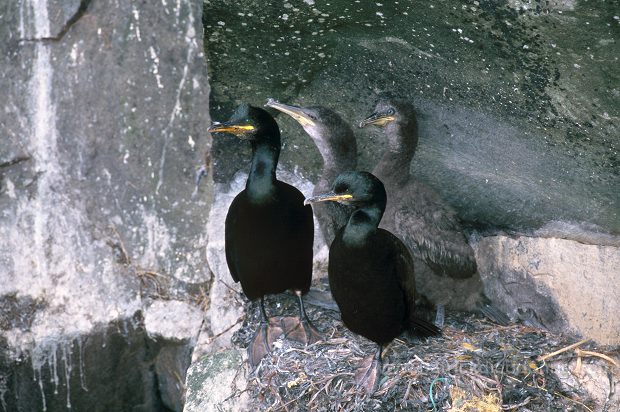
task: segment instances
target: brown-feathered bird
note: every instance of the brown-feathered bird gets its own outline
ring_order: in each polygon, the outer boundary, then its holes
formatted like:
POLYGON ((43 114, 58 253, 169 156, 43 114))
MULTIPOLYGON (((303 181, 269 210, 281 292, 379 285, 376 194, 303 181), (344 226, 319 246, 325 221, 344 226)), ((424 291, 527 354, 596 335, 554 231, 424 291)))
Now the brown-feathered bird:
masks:
MULTIPOLYGON (((357 146, 355 137, 351 128, 334 110, 321 106, 312 106, 304 107, 284 104, 269 98, 265 106, 273 108, 290 116, 300 124, 308 135, 312 138, 323 159, 324 165, 318 180, 313 190, 313 194, 324 193, 330 189, 332 183, 341 172, 356 169, 357 161, 357 146)), ((346 206, 338 203, 330 203, 314 210, 325 241, 328 247, 333 240, 337 231, 346 224, 350 212, 346 206)))
POLYGON ((360 127, 371 125, 382 127, 387 139, 387 149, 372 172, 385 183, 389 196, 393 200, 386 210, 383 226, 390 229, 406 243, 415 258, 418 292, 434 303, 462 310, 480 310, 491 319, 501 324, 506 324, 510 321, 504 314, 493 306, 484 294, 484 286, 477 271, 477 267, 474 253, 465 236, 463 229, 455 211, 436 192, 408 172, 418 144, 418 131, 415 107, 407 100, 392 98, 382 98, 377 102, 374 113, 360 123, 360 127))

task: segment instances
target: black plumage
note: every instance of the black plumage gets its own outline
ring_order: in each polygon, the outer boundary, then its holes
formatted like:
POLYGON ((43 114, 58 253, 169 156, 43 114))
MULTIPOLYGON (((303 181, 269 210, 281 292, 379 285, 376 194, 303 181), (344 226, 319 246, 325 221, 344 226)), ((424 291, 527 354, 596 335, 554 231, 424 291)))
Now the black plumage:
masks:
POLYGON ((388 231, 378 228, 386 206, 387 196, 382 182, 369 172, 344 172, 335 180, 332 191, 306 200, 306 204, 327 201, 345 202, 354 208, 346 225, 339 230, 330 248, 328 273, 331 292, 340 309, 343 322, 350 330, 363 336, 378 344, 378 352, 366 359, 357 372, 358 383, 368 392, 374 392, 380 373, 381 360, 380 355, 382 346, 387 344, 404 331, 411 330, 418 335, 425 336, 440 334, 439 328, 415 316, 415 283, 413 261, 407 248, 398 238, 388 231))
POLYGON ((292 337, 309 342, 320 337, 306 316, 301 295, 308 291, 311 283, 313 250, 313 220, 311 207, 304 206, 304 195, 292 185, 276 180, 276 169, 281 147, 279 128, 272 116, 262 109, 242 104, 227 123, 213 125, 208 129, 212 133, 228 133, 252 142, 252 162, 245 189, 236 196, 229 208, 225 223, 225 249, 227 263, 234 281, 240 282, 245 295, 252 300, 260 299, 262 322, 248 349, 250 363, 255 366, 269 350, 272 343, 282 332, 282 328, 292 337), (290 289, 297 293, 300 312, 300 318, 296 323, 275 321, 269 321, 264 308, 264 295, 282 293, 290 289))

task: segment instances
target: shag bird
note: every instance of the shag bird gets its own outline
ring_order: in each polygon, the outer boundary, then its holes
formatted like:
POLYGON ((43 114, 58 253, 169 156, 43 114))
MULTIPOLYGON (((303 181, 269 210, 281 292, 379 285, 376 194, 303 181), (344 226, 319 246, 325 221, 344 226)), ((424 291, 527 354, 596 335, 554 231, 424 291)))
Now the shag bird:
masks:
MULTIPOLYGON (((351 128, 334 110, 321 106, 313 106, 303 107, 284 104, 269 98, 265 106, 273 108, 290 116, 300 124, 308 135, 312 138, 322 157, 324 166, 321 174, 313 190, 313 194, 325 193, 331 188, 331 184, 339 174, 345 171, 356 169, 357 161, 357 148, 356 139, 351 128)), ((338 203, 331 203, 314 210, 326 244, 329 246, 335 237, 336 232, 347 223, 348 217, 350 212, 346 206, 338 203)))
POLYGON ((263 109, 241 104, 228 122, 213 125, 207 130, 212 133, 229 133, 252 143, 252 162, 245 189, 236 196, 230 206, 225 220, 225 250, 228 267, 235 282, 240 282, 244 293, 251 300, 260 299, 261 323, 248 348, 249 361, 253 367, 270 351, 273 342, 284 330, 288 337, 308 343, 320 340, 320 335, 307 317, 301 295, 307 293, 311 284, 314 234, 312 209, 304 204, 304 196, 297 188, 276 179, 276 169, 281 147, 279 127, 271 115, 263 109), (299 318, 294 322, 270 321, 265 311, 264 295, 281 293, 290 289, 296 292, 299 308, 299 318))
POLYGON ((418 142, 417 120, 415 107, 406 100, 383 98, 377 102, 374 113, 359 123, 361 128, 370 125, 382 126, 387 138, 387 149, 372 172, 385 183, 388 194, 393 201, 388 205, 382 226, 390 229, 405 242, 411 251, 415 259, 417 283, 419 292, 435 304, 445 304, 453 308, 469 310, 478 309, 494 321, 504 324, 509 321, 505 315, 491 305, 483 292, 484 287, 479 275, 473 250, 468 243, 455 211, 432 189, 410 175, 410 164, 414 156, 418 142), (448 278, 463 280, 456 281, 448 278))
POLYGON ((332 191, 306 199, 306 204, 327 201, 344 202, 354 207, 347 224, 339 230, 330 248, 329 254, 328 277, 332 294, 340 309, 343 323, 352 331, 374 341, 378 346, 376 353, 364 360, 356 372, 356 381, 366 392, 372 394, 378 383, 381 370, 381 349, 405 330, 410 330, 419 336, 430 336, 440 334, 440 330, 435 326, 417 317, 415 313, 415 285, 413 261, 407 248, 395 235, 378 227, 386 206, 387 196, 382 182, 369 172, 345 172, 336 178, 332 191))
MULTIPOLYGON (((377 114, 362 122, 364 127, 369 124, 383 125, 389 128, 391 141, 385 154, 373 172, 383 180, 391 200, 380 226, 401 237, 409 249, 414 258, 418 291, 432 303, 455 310, 480 310, 496 322, 504 324, 509 322, 506 316, 489 305, 480 276, 475 273, 476 265, 471 248, 466 241, 455 213, 436 193, 409 174, 409 167, 417 146, 417 128, 415 110, 412 105, 399 100, 391 107, 391 100, 381 100, 377 106, 377 114), (400 121, 398 127, 394 129, 396 120, 400 121), (461 249, 463 254, 453 254, 461 249), (403 113, 396 111, 402 107, 403 113), (378 113, 382 109, 383 117, 378 113), (451 251, 447 255, 443 251, 451 251), (455 264, 450 260, 460 262, 455 264)), ((350 126, 332 110, 321 106, 302 107, 286 105, 270 99, 266 104, 293 117, 313 140, 324 160, 323 170, 313 194, 317 194, 329 187, 328 182, 340 173, 356 167, 356 139, 350 126)), ((328 207, 318 208, 314 210, 327 243, 331 243, 335 232, 347 222, 348 212, 344 206, 335 204, 328 207)))

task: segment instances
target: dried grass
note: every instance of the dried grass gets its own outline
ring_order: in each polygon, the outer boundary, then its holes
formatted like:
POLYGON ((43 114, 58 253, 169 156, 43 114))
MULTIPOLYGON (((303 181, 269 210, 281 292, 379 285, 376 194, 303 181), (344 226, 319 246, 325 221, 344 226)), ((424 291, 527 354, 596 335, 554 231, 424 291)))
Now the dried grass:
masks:
MULTIPOLYGON (((327 340, 306 347, 296 342, 281 338, 276 343, 276 348, 270 356, 265 357, 250 377, 248 391, 256 410, 279 411, 376 411, 396 410, 417 411, 447 410, 454 412, 515 410, 528 411, 545 411, 594 410, 593 401, 583 393, 568 392, 544 362, 544 356, 573 343, 575 339, 520 325, 498 326, 478 315, 448 312, 442 337, 418 340, 401 336, 385 349, 383 356, 383 369, 379 389, 371 396, 364 395, 355 385, 353 375, 358 363, 376 348, 373 343, 347 330, 340 321, 339 312, 307 305, 308 314, 327 340)), ((233 344, 246 348, 259 320, 258 304, 248 303, 246 309, 247 317, 241 329, 234 334, 233 344)), ((292 295, 287 298, 279 296, 277 304, 273 297, 266 300, 269 316, 296 314, 296 307, 292 295)), ((591 344, 582 344, 591 350, 600 349, 591 344)), ((573 352, 566 351, 563 356, 574 356, 573 352)))

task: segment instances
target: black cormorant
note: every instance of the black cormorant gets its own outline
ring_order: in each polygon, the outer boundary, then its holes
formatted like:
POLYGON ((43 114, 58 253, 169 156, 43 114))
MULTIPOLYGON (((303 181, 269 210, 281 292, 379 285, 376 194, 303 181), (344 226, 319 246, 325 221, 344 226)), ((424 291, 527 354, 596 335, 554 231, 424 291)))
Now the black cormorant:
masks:
POLYGON ((484 288, 479 275, 473 250, 467 241, 455 211, 433 190, 412 176, 409 171, 418 143, 417 121, 415 107, 405 99, 383 98, 377 102, 374 113, 360 123, 360 127, 375 125, 382 127, 387 137, 387 148, 379 162, 372 172, 384 182, 392 202, 387 208, 382 226, 391 230, 404 241, 411 251, 415 259, 417 284, 419 292, 435 304, 445 304, 452 308, 470 310, 478 309, 497 322, 504 324, 509 321, 505 315, 491 305, 483 292, 484 288), (448 278, 462 279, 462 281, 452 280, 448 278))
POLYGON ((304 204, 304 196, 297 188, 276 179, 276 169, 281 147, 279 127, 271 115, 263 109, 241 104, 227 123, 211 125, 208 131, 212 133, 229 133, 252 143, 252 162, 245 189, 236 196, 229 208, 225 223, 225 248, 227 263, 234 281, 240 282, 245 295, 251 300, 260 299, 262 321, 248 349, 250 363, 255 366, 270 349, 273 342, 282 332, 281 322, 270 322, 264 309, 264 295, 284 292, 289 289, 294 290, 297 295, 300 315, 296 325, 284 325, 290 337, 307 342, 320 341, 320 336, 307 317, 301 296, 309 290, 312 275, 313 243, 313 224, 312 209, 304 204))
MULTIPOLYGON (((308 135, 312 138, 324 161, 324 166, 321 174, 313 190, 313 194, 324 193, 329 190, 334 179, 342 172, 356 169, 357 159, 357 146, 355 137, 351 128, 337 113, 330 109, 322 106, 315 106, 303 107, 284 104, 269 98, 265 106, 273 108, 290 116, 300 124, 308 135)), ((328 247, 333 240, 337 231, 346 224, 350 212, 345 205, 334 203, 330 203, 314 210, 325 241, 328 247)))
POLYGON ((369 393, 373 393, 378 383, 381 369, 381 348, 407 329, 420 336, 438 335, 441 331, 435 326, 415 316, 415 285, 413 261, 407 247, 393 234, 378 227, 386 206, 387 196, 382 182, 369 172, 345 172, 337 177, 330 192, 306 199, 306 204, 327 201, 344 202, 354 207, 347 224, 339 230, 330 248, 328 274, 331 291, 340 309, 343 322, 350 330, 379 344, 375 354, 365 359, 356 373, 356 382, 369 393))

